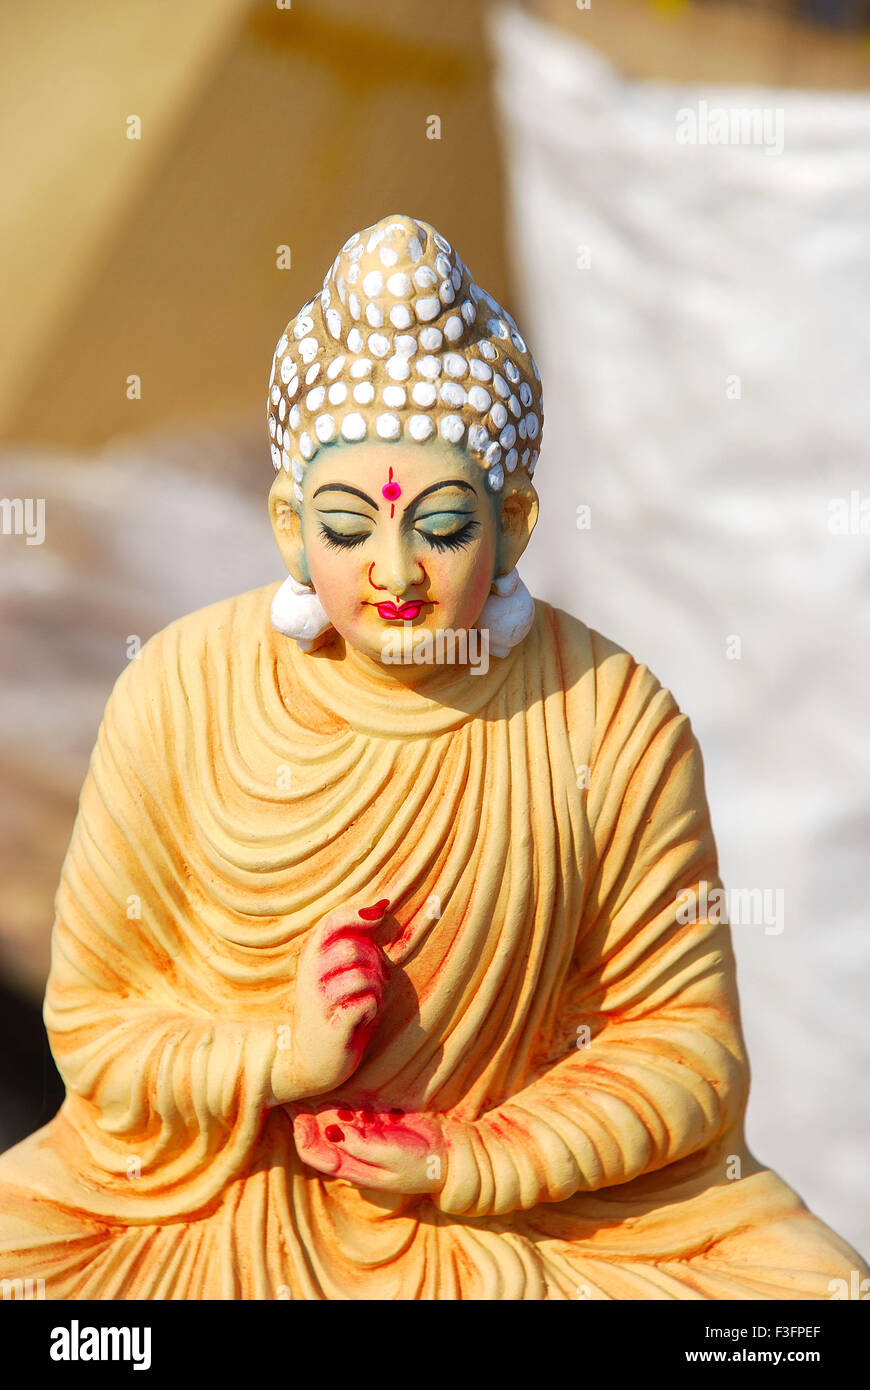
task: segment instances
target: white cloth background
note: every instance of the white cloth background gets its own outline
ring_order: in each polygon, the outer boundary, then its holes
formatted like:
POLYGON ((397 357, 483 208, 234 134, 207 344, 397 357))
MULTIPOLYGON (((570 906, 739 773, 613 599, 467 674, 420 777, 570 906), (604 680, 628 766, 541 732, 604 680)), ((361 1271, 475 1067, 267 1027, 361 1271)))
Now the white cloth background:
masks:
POLYGON ((510 8, 493 15, 497 89, 511 190, 511 238, 521 300, 511 308, 539 363, 544 385, 543 451, 537 473, 542 519, 520 572, 533 592, 575 613, 646 661, 689 714, 702 746, 722 872, 729 887, 784 890, 784 930, 778 935, 752 925, 734 927, 744 1022, 753 1076, 748 1122, 749 1146, 797 1188, 807 1204, 864 1253, 870 1252, 870 1205, 866 1198, 870 1128, 868 872, 870 759, 867 718, 870 661, 870 535, 831 533, 831 499, 870 498, 868 381, 870 377, 870 99, 851 96, 626 81, 594 51, 510 8), (760 107, 782 123, 783 151, 769 155, 763 145, 680 144, 677 113, 760 107), (591 507, 590 529, 576 528, 580 505, 591 507), (732 635, 742 642, 740 660, 726 655, 732 635))

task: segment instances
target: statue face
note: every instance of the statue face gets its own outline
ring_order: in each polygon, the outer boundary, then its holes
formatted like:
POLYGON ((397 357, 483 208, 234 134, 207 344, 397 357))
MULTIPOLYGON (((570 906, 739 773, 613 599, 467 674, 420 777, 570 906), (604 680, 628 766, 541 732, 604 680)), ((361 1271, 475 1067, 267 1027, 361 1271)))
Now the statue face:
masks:
POLYGON ((484 470, 459 449, 436 441, 407 447, 370 442, 322 451, 305 471, 301 509, 301 537, 310 578, 335 629, 355 648, 379 660, 383 656, 385 636, 408 624, 412 629, 468 629, 474 626, 486 602, 499 558, 502 500, 486 490, 484 470))

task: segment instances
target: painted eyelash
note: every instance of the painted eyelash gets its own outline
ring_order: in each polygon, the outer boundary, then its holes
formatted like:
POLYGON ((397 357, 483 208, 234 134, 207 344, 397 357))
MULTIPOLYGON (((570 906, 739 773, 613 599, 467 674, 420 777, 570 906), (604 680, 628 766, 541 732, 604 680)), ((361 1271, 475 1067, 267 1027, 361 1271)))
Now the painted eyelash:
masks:
POLYGON ((437 536, 418 532, 426 542, 434 548, 440 550, 457 550, 465 547, 479 529, 480 523, 475 520, 471 520, 457 532, 447 536, 437 536))
POLYGON ((321 537, 326 545, 338 549, 348 549, 357 547, 369 539, 369 535, 365 533, 353 536, 342 536, 332 531, 321 522, 320 529, 321 537))
MULTIPOLYGON (((480 523, 472 519, 458 531, 448 536, 436 536, 421 532, 416 533, 434 549, 443 551, 460 549, 466 546, 479 529, 480 523)), ((321 522, 320 529, 321 537, 327 546, 337 549, 351 549, 363 544, 370 536, 364 533, 354 536, 342 536, 332 531, 321 522)))

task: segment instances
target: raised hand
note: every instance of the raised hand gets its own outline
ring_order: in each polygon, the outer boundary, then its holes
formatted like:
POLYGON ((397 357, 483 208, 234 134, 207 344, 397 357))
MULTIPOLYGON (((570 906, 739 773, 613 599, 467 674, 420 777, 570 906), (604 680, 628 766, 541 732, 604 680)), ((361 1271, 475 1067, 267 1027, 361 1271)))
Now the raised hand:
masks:
POLYGON ((376 1024, 390 965, 376 938, 390 903, 385 898, 371 907, 343 906, 333 910, 314 927, 302 951, 297 972, 294 1018, 287 1048, 278 1049, 272 1072, 273 1105, 328 1092, 341 1085, 357 1068, 376 1024))

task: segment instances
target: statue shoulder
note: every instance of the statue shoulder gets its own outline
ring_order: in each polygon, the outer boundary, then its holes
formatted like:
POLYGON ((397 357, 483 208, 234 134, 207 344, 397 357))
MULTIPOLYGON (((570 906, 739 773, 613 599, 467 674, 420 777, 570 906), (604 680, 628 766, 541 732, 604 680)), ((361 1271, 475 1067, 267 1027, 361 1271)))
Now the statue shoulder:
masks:
POLYGON ((126 706, 142 708, 145 704, 153 715, 168 705, 172 687, 184 687, 186 691, 207 684, 208 672, 204 657, 208 651, 218 652, 224 646, 238 653, 241 645, 257 641, 260 630, 268 624, 271 598, 278 585, 274 583, 222 599, 175 619, 147 639, 137 653, 132 654, 117 679, 107 705, 107 711, 119 712, 126 706))
POLYGON ((626 731, 645 719, 650 709, 654 709, 656 719, 676 719, 689 723, 672 694, 649 668, 616 642, 572 615, 541 600, 536 600, 537 620, 554 649, 564 686, 569 723, 575 728, 592 732, 594 745, 600 743, 606 732, 621 728, 626 731))

